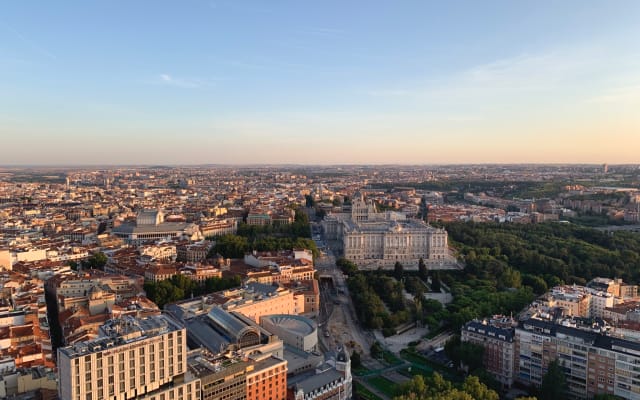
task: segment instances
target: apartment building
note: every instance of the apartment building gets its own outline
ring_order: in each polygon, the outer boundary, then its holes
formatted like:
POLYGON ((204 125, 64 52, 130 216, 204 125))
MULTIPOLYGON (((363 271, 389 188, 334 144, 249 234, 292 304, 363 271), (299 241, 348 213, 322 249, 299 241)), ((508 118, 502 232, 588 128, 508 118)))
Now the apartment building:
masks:
MULTIPOLYGON (((538 301, 542 305, 549 308, 557 307, 562 309, 565 315, 580 317, 595 317, 602 318, 605 316, 606 310, 623 301, 623 298, 616 295, 611 292, 589 287, 574 285, 561 285, 553 288, 538 301)), ((631 287, 631 285, 624 285, 624 287, 631 287)), ((619 289, 614 293, 620 293, 619 289)))
POLYGON ((179 272, 190 279, 199 283, 204 283, 207 279, 214 278, 222 278, 222 272, 221 270, 210 265, 204 265, 200 263, 196 263, 194 264, 188 264, 181 268, 179 272))
POLYGON ((510 386, 514 381, 526 385, 540 386, 551 361, 558 360, 565 374, 570 398, 590 398, 597 394, 610 394, 629 399, 640 399, 640 315, 637 301, 629 300, 623 303, 623 294, 633 294, 636 290, 621 281, 597 278, 586 286, 566 285, 555 287, 535 301, 520 316, 520 320, 517 324, 510 318, 493 318, 468 322, 461 330, 462 340, 483 346, 485 352, 483 361, 485 368, 505 386, 510 386))
POLYGON ((202 236, 207 237, 213 237, 225 235, 231 235, 235 234, 238 230, 238 220, 234 218, 226 218, 222 220, 205 221, 200 224, 200 231, 202 232, 202 236))
POLYGON ((615 279, 603 278, 597 277, 590 281, 586 286, 592 289, 612 294, 613 296, 622 298, 623 299, 628 299, 638 297, 638 286, 624 283, 622 279, 619 278, 615 279))
POLYGON ((0 398, 7 399, 56 399, 57 387, 56 375, 51 368, 46 368, 41 366, 28 368, 17 368, 13 359, 9 358, 0 358, 0 398))
MULTIPOLYGON (((209 252, 213 246, 212 242, 206 240, 197 243, 191 244, 187 243, 180 243, 177 247, 177 260, 181 261, 194 263, 195 262, 201 262, 207 258, 209 252)), ((204 237, 210 236, 203 233, 204 237)))
POLYGON ((3 288, 3 306, 0 310, 0 359, 8 358, 12 360, 16 368, 27 368, 39 366, 53 367, 54 365, 46 305, 41 281, 15 271, 0 275, 0 288, 3 288))
POLYGON ((592 324, 566 323, 568 321, 553 322, 532 318, 521 322, 516 329, 516 350, 515 355, 516 379, 524 384, 540 385, 550 362, 557 359, 565 374, 568 387, 568 395, 575 398, 590 398, 597 394, 609 394, 628 399, 640 399, 640 381, 638 374, 640 363, 640 342, 622 339, 595 331, 592 324))
POLYGON ((320 291, 318 281, 314 279, 309 280, 302 280, 288 283, 283 285, 283 286, 294 293, 294 301, 296 313, 304 315, 308 317, 313 317, 319 315, 320 301, 320 291))
POLYGON ((516 345, 515 340, 515 327, 516 321, 511 318, 498 316, 491 319, 477 320, 471 321, 464 325, 461 331, 461 341, 476 344, 484 348, 483 360, 483 364, 486 370, 491 374, 506 388, 511 387, 514 381, 514 357, 516 345))
POLYGON ((186 331, 180 324, 165 315, 144 318, 135 318, 127 316, 109 321, 100 328, 100 338, 58 349, 58 392, 60 400, 88 400, 107 399, 120 400, 133 399, 163 400, 178 399, 201 399, 200 379, 186 379, 187 363, 186 331))

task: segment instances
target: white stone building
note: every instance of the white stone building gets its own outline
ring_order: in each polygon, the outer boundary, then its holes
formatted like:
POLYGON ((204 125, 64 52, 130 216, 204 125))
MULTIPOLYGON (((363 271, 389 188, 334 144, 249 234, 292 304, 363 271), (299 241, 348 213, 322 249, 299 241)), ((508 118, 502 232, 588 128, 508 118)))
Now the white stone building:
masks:
POLYGON ((404 214, 396 212, 377 213, 372 202, 367 202, 361 197, 354 197, 351 214, 336 214, 328 216, 323 223, 325 234, 329 240, 337 240, 341 242, 345 258, 355 263, 362 269, 393 268, 396 262, 400 262, 406 269, 417 269, 421 257, 429 267, 435 269, 444 264, 453 264, 454 260, 449 256, 448 239, 447 232, 443 229, 434 228, 420 220, 406 218, 404 214))

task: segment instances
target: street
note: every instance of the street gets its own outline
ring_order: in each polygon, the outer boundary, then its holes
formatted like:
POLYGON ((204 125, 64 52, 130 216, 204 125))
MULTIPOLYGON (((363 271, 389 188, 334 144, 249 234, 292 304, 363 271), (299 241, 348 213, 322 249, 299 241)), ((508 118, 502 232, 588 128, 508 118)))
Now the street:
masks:
POLYGON ((320 281, 321 303, 320 314, 318 318, 319 328, 319 339, 322 348, 335 350, 338 345, 344 345, 358 352, 364 357, 369 358, 370 348, 373 340, 369 333, 364 331, 360 326, 357 320, 355 310, 351 301, 344 276, 335 264, 335 257, 330 249, 325 256, 319 257, 315 264, 319 274, 320 281))

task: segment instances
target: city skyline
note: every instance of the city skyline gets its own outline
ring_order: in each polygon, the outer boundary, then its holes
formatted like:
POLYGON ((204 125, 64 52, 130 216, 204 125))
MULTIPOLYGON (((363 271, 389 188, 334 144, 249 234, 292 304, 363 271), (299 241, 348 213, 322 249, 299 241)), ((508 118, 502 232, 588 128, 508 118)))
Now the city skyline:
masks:
POLYGON ((187 3, 125 2, 97 4, 48 3, 3 5, 0 21, 0 129, 4 165, 18 165, 371 164, 550 163, 638 164, 637 147, 640 142, 640 49, 635 42, 640 35, 640 3, 630 1, 598 2, 458 2, 451 4, 361 2, 349 4, 327 3, 207 1, 187 3))

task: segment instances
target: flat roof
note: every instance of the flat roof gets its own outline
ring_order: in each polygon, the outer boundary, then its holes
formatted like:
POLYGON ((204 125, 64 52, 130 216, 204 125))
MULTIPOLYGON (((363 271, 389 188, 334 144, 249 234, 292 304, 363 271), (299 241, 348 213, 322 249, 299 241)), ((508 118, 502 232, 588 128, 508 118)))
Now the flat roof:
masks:
POLYGON ((195 227, 195 224, 190 223, 172 222, 166 222, 156 225, 145 225, 123 224, 119 226, 112 229, 113 233, 127 234, 150 233, 160 233, 182 231, 186 229, 191 227, 195 227))
POLYGON ((122 345, 133 343, 149 338, 184 329, 181 325, 166 315, 156 315, 143 318, 138 318, 131 316, 125 316, 109 320, 99 328, 104 335, 92 340, 84 342, 80 342, 70 346, 59 348, 59 351, 71 358, 99 352, 122 345))

